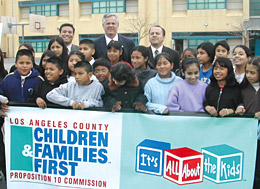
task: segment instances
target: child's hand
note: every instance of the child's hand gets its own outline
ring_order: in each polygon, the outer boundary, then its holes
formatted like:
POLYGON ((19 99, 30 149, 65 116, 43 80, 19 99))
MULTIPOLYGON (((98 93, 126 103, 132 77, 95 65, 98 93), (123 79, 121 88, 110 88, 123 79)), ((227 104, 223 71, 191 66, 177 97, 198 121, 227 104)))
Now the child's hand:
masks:
POLYGON ((162 114, 168 114, 169 112, 168 108, 166 108, 162 114))
POLYGON ((1 115, 2 113, 2 117, 7 117, 6 111, 7 113, 9 110, 9 106, 7 104, 10 102, 7 100, 5 100, 4 103, 1 104, 1 108, 2 112, 1 115))
POLYGON ((256 112, 255 115, 255 119, 256 117, 259 121, 260 119, 260 112, 256 112))
POLYGON ((234 110, 232 109, 223 108, 219 113, 220 116, 223 117, 230 115, 228 114, 233 114, 234 112, 234 110))
POLYGON ((243 115, 245 112, 245 108, 242 106, 238 106, 235 112, 236 114, 243 115))
POLYGON ((139 102, 135 102, 133 105, 135 109, 135 110, 143 112, 147 112, 147 108, 144 104, 139 102))
POLYGON ((80 109, 83 109, 81 110, 85 109, 85 105, 84 102, 81 102, 80 105, 80 109))
POLYGON ((79 109, 80 107, 79 103, 76 101, 75 101, 72 106, 73 109, 79 109))
POLYGON ((215 108, 216 107, 210 106, 206 106, 205 109, 209 114, 213 116, 217 116, 218 114, 215 108))
POLYGON ((120 111, 121 109, 121 101, 119 101, 115 103, 112 108, 112 112, 120 111))
POLYGON ((36 103, 40 108, 45 109, 47 106, 46 102, 41 98, 39 96, 36 100, 36 103))

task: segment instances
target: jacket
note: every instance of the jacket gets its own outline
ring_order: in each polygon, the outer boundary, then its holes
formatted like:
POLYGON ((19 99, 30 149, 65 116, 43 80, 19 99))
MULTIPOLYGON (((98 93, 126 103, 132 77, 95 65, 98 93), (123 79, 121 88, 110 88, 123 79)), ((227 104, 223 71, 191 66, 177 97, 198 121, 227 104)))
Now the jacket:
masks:
POLYGON ((257 92, 254 88, 249 82, 245 87, 241 89, 242 101, 242 105, 245 107, 246 113, 255 113, 259 111, 260 111, 260 88, 257 92))

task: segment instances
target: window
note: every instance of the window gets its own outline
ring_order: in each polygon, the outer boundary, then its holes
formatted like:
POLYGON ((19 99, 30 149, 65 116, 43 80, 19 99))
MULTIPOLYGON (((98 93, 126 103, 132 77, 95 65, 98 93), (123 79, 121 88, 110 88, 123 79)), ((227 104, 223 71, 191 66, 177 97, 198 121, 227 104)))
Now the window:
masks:
POLYGON ((29 19, 29 7, 22 7, 21 10, 21 18, 24 19, 29 19))
POLYGON ((29 9, 30 14, 34 14, 48 16, 58 16, 58 5, 38 5, 36 6, 30 6, 30 11, 29 9))
MULTIPOLYGON (((26 42, 31 43, 36 53, 40 53, 44 52, 47 48, 50 40, 52 37, 56 37, 54 36, 27 36, 25 37, 24 38, 24 42, 26 42)), ((19 37, 19 42, 22 43, 22 37, 19 37)))
POLYGON ((225 40, 225 38, 220 38, 216 39, 212 38, 213 39, 208 38, 210 39, 206 39, 200 38, 202 39, 188 39, 188 47, 190 48, 197 49, 197 48, 201 43, 206 42, 211 42, 214 46, 216 42, 223 40, 225 40))
POLYGON ((125 0, 112 0, 96 1, 92 0, 92 13, 95 14, 113 13, 118 13, 125 12, 125 0))
POLYGON ((81 15, 91 15, 92 14, 92 10, 91 3, 89 2, 85 2, 87 3, 80 3, 80 7, 81 15))
POLYGON ((226 0, 188 0, 188 8, 189 10, 193 10, 210 9, 226 9, 226 0))
POLYGON ((260 16, 260 1, 258 0, 250 0, 250 16, 260 16))

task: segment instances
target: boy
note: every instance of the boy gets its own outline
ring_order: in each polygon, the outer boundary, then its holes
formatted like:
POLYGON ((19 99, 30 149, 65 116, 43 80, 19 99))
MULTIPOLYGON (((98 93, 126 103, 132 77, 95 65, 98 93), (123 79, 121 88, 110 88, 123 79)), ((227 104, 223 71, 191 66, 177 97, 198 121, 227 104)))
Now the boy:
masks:
POLYGON ((47 99, 51 102, 64 106, 70 106, 74 109, 82 109, 92 107, 101 107, 103 106, 103 102, 100 96, 104 94, 104 89, 102 85, 98 81, 92 80, 90 79, 92 75, 92 67, 89 62, 84 61, 80 61, 74 66, 75 70, 75 80, 69 81, 68 83, 64 84, 59 87, 54 89, 47 94, 47 99))
POLYGON ((85 58, 85 60, 89 62, 92 66, 95 61, 93 57, 92 57, 95 53, 95 49, 94 42, 92 40, 86 39, 82 39, 84 40, 81 40, 79 44, 80 52, 84 54, 85 58))
POLYGON ((218 41, 215 45, 215 56, 216 58, 220 57, 224 57, 227 58, 230 54, 230 47, 228 43, 226 42, 228 41, 223 40, 222 41, 218 41))
POLYGON ((32 96, 34 86, 41 81, 43 81, 43 79, 40 75, 38 71, 36 71, 33 67, 33 62, 34 58, 32 53, 28 50, 24 49, 23 50, 19 50, 16 55, 15 67, 17 68, 16 70, 5 77, 0 86, 1 94, 7 97, 9 101, 22 102, 26 102, 28 98, 32 96))
POLYGON ((99 81, 99 82, 103 84, 107 81, 108 81, 108 76, 109 78, 111 65, 110 63, 107 59, 103 58, 98 58, 93 65, 94 73, 96 77, 99 81))
POLYGON ((46 97, 47 93, 51 91, 53 89, 58 87, 62 84, 67 83, 67 78, 65 74, 64 73, 63 62, 61 58, 57 57, 53 57, 46 60, 45 73, 46 80, 41 82, 36 85, 34 89, 33 102, 37 104, 39 107, 43 108, 43 109, 47 107, 47 103, 50 103, 47 99, 46 97))

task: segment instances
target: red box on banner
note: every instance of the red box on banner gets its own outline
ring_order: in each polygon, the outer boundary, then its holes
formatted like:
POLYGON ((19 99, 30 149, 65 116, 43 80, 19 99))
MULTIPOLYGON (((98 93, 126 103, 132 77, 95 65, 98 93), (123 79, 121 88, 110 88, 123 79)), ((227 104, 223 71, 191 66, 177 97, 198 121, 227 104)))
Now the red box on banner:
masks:
POLYGON ((203 182, 203 171, 204 167, 203 165, 204 157, 202 153, 196 151, 186 147, 182 148, 175 149, 167 150, 166 150, 164 154, 164 170, 163 177, 171 181, 180 185, 186 184, 190 184, 194 183, 203 182))

